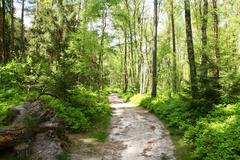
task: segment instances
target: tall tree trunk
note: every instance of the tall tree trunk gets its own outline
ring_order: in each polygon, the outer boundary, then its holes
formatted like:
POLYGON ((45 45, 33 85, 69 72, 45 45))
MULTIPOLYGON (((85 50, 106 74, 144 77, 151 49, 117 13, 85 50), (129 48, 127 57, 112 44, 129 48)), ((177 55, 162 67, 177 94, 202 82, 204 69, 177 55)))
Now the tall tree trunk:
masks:
POLYGON ((36 11, 35 15, 38 16, 39 10, 39 0, 36 0, 36 8, 35 13, 36 11))
POLYGON ((135 81, 135 77, 134 79, 135 72, 134 61, 133 63, 134 59, 133 42, 133 32, 131 18, 129 5, 128 0, 125 0, 125 4, 127 8, 128 16, 129 16, 128 23, 130 38, 130 63, 131 67, 129 67, 130 73, 131 82, 131 86, 134 86, 135 84, 134 85, 135 81))
POLYGON ((5 63, 6 61, 6 44, 5 29, 5 24, 6 24, 5 20, 6 22, 5 17, 5 0, 2 0, 2 56, 1 54, 2 58, 2 63, 5 63))
POLYGON ((152 90, 151 95, 152 97, 156 97, 157 93, 157 34, 158 28, 157 30, 158 24, 158 18, 157 14, 158 10, 157 0, 154 0, 154 43, 153 48, 152 63, 152 67, 153 71, 152 76, 152 90))
POLYGON ((172 41, 173 57, 173 92, 176 93, 177 91, 177 78, 178 80, 177 74, 177 70, 176 55, 176 42, 175 27, 174 12, 174 5, 173 1, 175 0, 171 0, 171 20, 172 36, 172 41))
POLYGON ((191 18, 190 1, 188 0, 184 0, 185 8, 185 12, 186 30, 186 37, 187 43, 188 57, 190 69, 190 78, 191 86, 192 98, 195 99, 197 98, 197 77, 195 61, 194 51, 193 42, 192 33, 191 18))
POLYGON ((22 10, 21 15, 21 41, 20 46, 21 44, 21 49, 22 55, 24 53, 25 45, 24 30, 24 16, 25 4, 25 0, 22 0, 22 7, 21 12, 22 10))
POLYGON ((102 18, 102 32, 101 41, 100 43, 102 48, 99 54, 99 90, 101 91, 103 90, 103 86, 104 72, 103 62, 104 50, 104 45, 105 33, 106 27, 107 23, 106 25, 107 12, 106 8, 104 8, 102 18))
POLYGON ((212 0, 213 10, 213 23, 214 35, 214 39, 215 45, 214 43, 215 57, 216 58, 215 62, 214 77, 217 79, 215 80, 219 80, 220 74, 219 76, 220 72, 219 74, 220 70, 219 72, 220 57, 219 42, 219 34, 218 23, 219 25, 218 19, 218 15, 217 0, 212 0))
POLYGON ((138 64, 139 60, 139 56, 138 53, 139 55, 138 45, 137 38, 137 34, 136 30, 137 30, 136 24, 136 20, 138 13, 138 9, 137 11, 138 7, 136 1, 137 0, 133 0, 134 7, 133 11, 133 15, 132 20, 133 18, 133 25, 132 23, 133 29, 133 40, 135 52, 134 53, 134 68, 133 66, 134 70, 134 89, 138 91, 139 91, 139 68, 138 64))
POLYGON ((15 42, 14 37, 14 30, 15 32, 14 25, 14 4, 13 0, 11 0, 11 50, 12 52, 15 51, 15 47, 14 46, 15 42))
POLYGON ((146 55, 145 60, 145 70, 146 68, 145 75, 145 91, 148 91, 149 89, 150 84, 150 80, 148 79, 150 79, 150 75, 151 71, 150 72, 151 68, 150 70, 151 66, 150 68, 151 64, 150 59, 151 59, 148 53, 149 53, 149 49, 150 47, 148 45, 148 41, 147 30, 147 26, 144 32, 145 49, 145 53, 144 54, 146 55))
MULTIPOLYGON (((237 64, 239 64, 240 62, 240 32, 238 35, 238 63, 237 64)), ((240 73, 240 66, 238 65, 238 73, 240 73)))
POLYGON ((128 77, 127 62, 127 35, 124 31, 124 93, 126 93, 128 88, 128 77))
POLYGON ((81 16, 80 16, 82 8, 83 3, 82 0, 79 0, 78 9, 76 18, 76 22, 74 23, 76 23, 75 27, 75 31, 78 27, 79 25, 80 27, 81 23, 81 16))
POLYGON ((146 57, 145 52, 143 48, 144 44, 144 17, 143 17, 145 9, 144 4, 145 4, 145 0, 143 1, 143 5, 141 13, 139 14, 138 21, 138 28, 140 32, 140 38, 139 47, 139 51, 141 54, 139 62, 140 70, 140 94, 144 94, 145 92, 145 87, 146 71, 146 57))
POLYGON ((207 79, 207 74, 208 70, 207 65, 207 58, 208 60, 207 53, 207 31, 208 15, 208 0, 204 0, 203 12, 202 19, 202 45, 201 66, 200 65, 201 70, 200 81, 202 81, 202 82, 207 79))

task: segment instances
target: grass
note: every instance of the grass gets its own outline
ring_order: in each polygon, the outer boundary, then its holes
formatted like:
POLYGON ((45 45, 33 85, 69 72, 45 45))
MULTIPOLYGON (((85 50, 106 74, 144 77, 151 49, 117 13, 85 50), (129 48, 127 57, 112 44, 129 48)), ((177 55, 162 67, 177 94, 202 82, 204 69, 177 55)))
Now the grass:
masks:
POLYGON ((108 137, 108 131, 110 123, 111 115, 107 115, 107 116, 102 118, 100 121, 96 122, 92 128, 88 131, 86 135, 87 135, 87 137, 96 139, 97 141, 101 142, 105 142, 108 137))
POLYGON ((66 152, 62 152, 62 153, 56 156, 57 160, 68 160, 68 154, 66 152))
POLYGON ((178 133, 179 131, 174 128, 166 128, 169 130, 172 142, 173 142, 175 148, 174 153, 176 159, 179 160, 192 160, 192 154, 193 150, 191 146, 185 143, 183 139, 183 136, 178 133))

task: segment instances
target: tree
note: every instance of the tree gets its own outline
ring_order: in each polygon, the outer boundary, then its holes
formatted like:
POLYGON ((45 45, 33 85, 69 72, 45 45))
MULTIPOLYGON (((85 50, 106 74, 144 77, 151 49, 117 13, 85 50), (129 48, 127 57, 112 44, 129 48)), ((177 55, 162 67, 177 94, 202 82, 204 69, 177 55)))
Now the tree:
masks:
POLYGON ((157 93, 157 37, 158 27, 157 29, 158 25, 158 5, 157 0, 154 0, 154 35, 153 40, 154 38, 153 47, 152 64, 152 90, 151 95, 152 97, 156 97, 157 93))
POLYGON ((134 50, 133 46, 134 48, 133 43, 133 36, 134 32, 133 34, 132 24, 130 11, 129 4, 128 0, 125 0, 125 4, 127 11, 128 17, 127 22, 128 20, 128 25, 130 37, 130 53, 129 55, 130 59, 131 67, 129 68, 130 80, 132 87, 134 84, 134 80, 135 70, 133 60, 134 62, 134 55, 133 55, 134 50))
POLYGON ((177 78, 178 80, 177 74, 177 70, 176 55, 176 41, 175 28, 174 13, 174 0, 171 0, 171 20, 172 36, 172 42, 173 58, 173 83, 172 81, 173 85, 173 92, 176 93, 177 91, 177 78))
POLYGON ((2 63, 5 63, 6 61, 6 40, 5 33, 6 27, 5 29, 6 23, 5 17, 6 19, 5 14, 5 0, 2 0, 2 53, 1 57, 2 59, 2 63))
POLYGON ((14 41, 14 34, 15 36, 14 31, 15 31, 14 26, 14 2, 15 1, 11 0, 11 48, 12 52, 15 51, 15 46, 14 48, 15 41, 14 43, 15 39, 14 41))
POLYGON ((23 53, 25 48, 25 44, 24 31, 24 16, 25 4, 25 0, 22 0, 21 16, 21 44, 20 42, 21 48, 21 52, 23 53))
POLYGON ((191 18, 190 1, 188 0, 184 0, 185 8, 185 14, 186 32, 186 38, 187 44, 188 58, 190 69, 190 76, 191 90, 192 98, 195 99, 197 98, 197 76, 195 60, 194 50, 193 43, 192 29, 191 22, 191 18))
POLYGON ((217 0, 212 0, 213 10, 213 22, 214 38, 214 44, 215 42, 214 46, 215 58, 215 62, 214 77, 217 79, 215 80, 219 80, 220 75, 218 74, 220 73, 219 69, 220 59, 219 42, 219 34, 218 23, 219 25, 218 19, 218 15, 217 0))
POLYGON ((128 64, 127 59, 127 35, 125 31, 124 33, 124 92, 126 93, 128 89, 128 75, 127 62, 128 64))
POLYGON ((104 86, 103 82, 104 78, 104 68, 103 64, 104 58, 103 60, 104 52, 104 48, 105 34, 106 34, 105 32, 107 24, 106 20, 107 18, 107 8, 105 3, 103 1, 102 17, 101 32, 102 36, 101 34, 101 39, 100 43, 102 47, 102 48, 99 54, 99 63, 98 61, 99 65, 99 87, 100 91, 102 91, 104 86))
POLYGON ((201 58, 201 71, 200 80, 203 81, 207 79, 207 71, 208 73, 207 62, 208 57, 207 54, 207 31, 208 15, 208 0, 204 0, 203 10, 202 21, 202 49, 201 53, 202 51, 201 58))

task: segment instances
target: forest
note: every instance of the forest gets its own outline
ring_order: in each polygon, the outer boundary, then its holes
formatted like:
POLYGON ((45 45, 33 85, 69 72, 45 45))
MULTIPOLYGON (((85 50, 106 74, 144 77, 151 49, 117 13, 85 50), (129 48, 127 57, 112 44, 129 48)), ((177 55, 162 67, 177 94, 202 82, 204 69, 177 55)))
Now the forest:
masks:
MULTIPOLYGON (((68 156, 69 145, 67 135, 69 134, 75 138, 79 135, 94 139, 99 143, 109 143, 110 132, 115 111, 111 106, 115 103, 130 103, 138 106, 154 115, 164 124, 174 146, 174 157, 163 157, 155 159, 200 160, 240 160, 240 37, 240 5, 239 0, 1 0, 0 7, 0 159, 42 159, 46 160, 75 159, 68 156), (49 158, 43 157, 36 158, 34 152, 44 141, 48 147, 50 141, 63 151, 49 158), (115 100, 109 101, 114 95, 119 96, 123 101, 115 100), (38 139, 42 134, 46 134, 48 138, 38 139)), ((116 150, 123 150, 127 148, 121 147, 116 150)))

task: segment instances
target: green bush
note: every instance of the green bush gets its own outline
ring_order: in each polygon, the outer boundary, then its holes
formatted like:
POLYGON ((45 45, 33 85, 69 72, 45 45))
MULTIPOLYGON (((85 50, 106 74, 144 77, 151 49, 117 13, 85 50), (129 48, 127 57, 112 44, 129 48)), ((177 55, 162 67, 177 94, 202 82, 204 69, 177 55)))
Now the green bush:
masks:
POLYGON ((97 121, 102 116, 108 114, 110 114, 110 108, 106 100, 106 97, 98 97, 97 94, 91 91, 87 90, 79 87, 75 89, 70 91, 70 104, 75 108, 79 108, 90 121, 93 122, 97 121))
POLYGON ((164 97, 150 98, 152 97, 146 97, 144 98, 143 98, 140 104, 140 106, 142 106, 148 109, 157 115, 161 120, 165 121, 167 126, 170 127, 178 128, 182 130, 185 130, 193 123, 191 117, 190 112, 189 114, 188 110, 190 103, 186 101, 179 97, 174 98, 170 100, 166 100, 168 99, 164 97))
POLYGON ((240 141, 239 137, 240 133, 240 103, 230 105, 220 105, 216 106, 214 110, 210 112, 208 116, 204 118, 202 118, 198 121, 196 126, 193 126, 186 132, 185 137, 186 141, 190 143, 196 148, 194 153, 195 159, 217 160, 219 159, 226 160, 231 159, 235 160, 236 159, 240 159, 240 141))
POLYGON ((144 95, 139 94, 132 96, 130 99, 131 102, 138 105, 141 103, 142 99, 143 99, 147 96, 144 95))
POLYGON ((0 66, 0 89, 7 89, 16 88, 20 88, 21 85, 20 84, 24 81, 24 77, 25 67, 26 65, 14 62, 11 62, 4 66, 0 66))
POLYGON ((76 89, 70 90, 68 94, 69 96, 69 101, 61 101, 48 96, 46 97, 42 97, 42 100, 47 103, 47 105, 53 108, 56 113, 57 116, 65 121, 66 124, 68 129, 73 132, 84 132, 88 131, 93 127, 94 127, 95 122, 96 123, 103 120, 101 119, 107 118, 109 117, 111 112, 110 107, 108 104, 106 96, 99 98, 96 93, 95 93, 91 91, 80 87, 76 87, 76 89))
POLYGON ((129 101, 132 96, 133 98, 134 94, 133 92, 128 92, 126 93, 120 93, 121 98, 122 98, 127 101, 129 101))
POLYGON ((4 124, 3 120, 5 119, 7 112, 9 108, 14 107, 25 101, 26 97, 26 95, 18 89, 13 88, 11 89, 0 89, 0 126, 3 126, 4 124))
POLYGON ((19 105, 20 103, 25 101, 26 99, 26 95, 23 91, 24 87, 23 88, 23 83, 25 78, 26 66, 26 64, 22 64, 12 61, 5 65, 0 65, 0 126, 3 126, 4 124, 3 120, 5 119, 6 115, 7 112, 9 108, 19 105))

